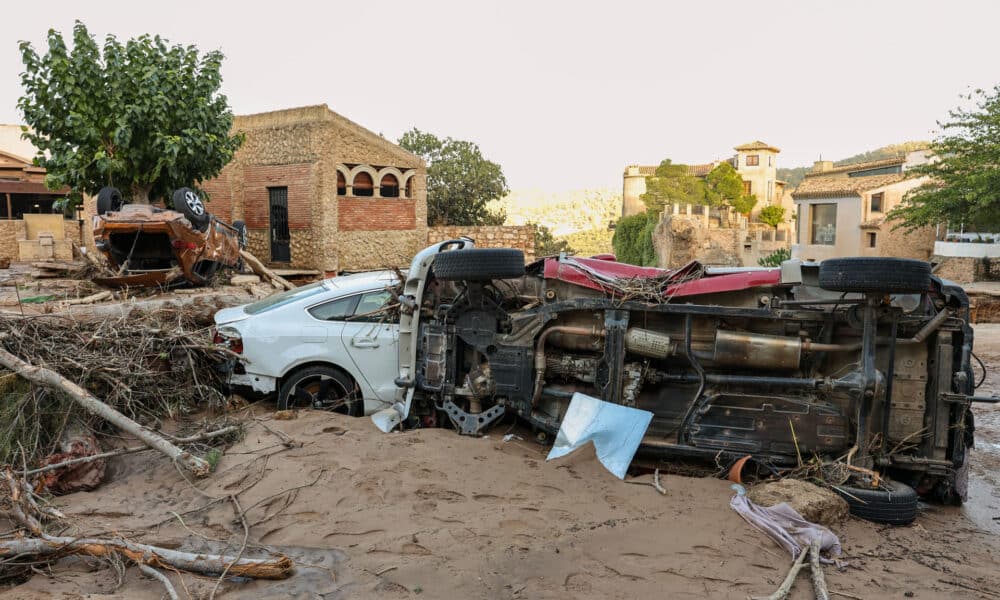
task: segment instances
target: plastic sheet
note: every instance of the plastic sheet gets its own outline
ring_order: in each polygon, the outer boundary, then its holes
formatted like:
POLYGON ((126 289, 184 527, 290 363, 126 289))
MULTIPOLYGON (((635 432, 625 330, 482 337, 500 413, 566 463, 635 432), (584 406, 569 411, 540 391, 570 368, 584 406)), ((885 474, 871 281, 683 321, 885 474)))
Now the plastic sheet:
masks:
POLYGON ((637 450, 653 416, 651 412, 606 402, 580 393, 574 393, 547 460, 562 457, 593 441, 597 456, 603 466, 620 479, 624 478, 628 467, 637 450))

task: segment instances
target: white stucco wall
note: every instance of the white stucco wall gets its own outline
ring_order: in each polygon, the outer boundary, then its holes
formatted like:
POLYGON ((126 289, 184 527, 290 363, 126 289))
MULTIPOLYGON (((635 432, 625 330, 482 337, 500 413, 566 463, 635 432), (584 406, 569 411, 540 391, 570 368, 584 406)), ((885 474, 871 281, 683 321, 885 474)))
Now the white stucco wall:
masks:
POLYGON ((792 246, 792 258, 820 261, 828 258, 858 255, 862 240, 861 219, 862 211, 861 198, 857 196, 836 198, 812 198, 795 201, 798 214, 799 232, 797 243, 792 246), (836 232, 835 245, 810 244, 811 225, 812 217, 810 206, 816 204, 837 204, 836 232))

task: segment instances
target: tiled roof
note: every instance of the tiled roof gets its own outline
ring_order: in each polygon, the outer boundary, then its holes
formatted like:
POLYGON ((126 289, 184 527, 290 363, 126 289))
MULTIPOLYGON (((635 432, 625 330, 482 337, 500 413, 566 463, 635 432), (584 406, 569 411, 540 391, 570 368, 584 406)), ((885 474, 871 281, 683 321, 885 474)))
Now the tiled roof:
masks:
MULTIPOLYGON (((698 165, 687 165, 688 169, 688 174, 697 177, 705 177, 713 168, 720 163, 717 162, 698 165)), ((654 166, 643 166, 637 166, 639 175, 647 177, 654 176, 658 165, 654 166)))
POLYGON ((835 167, 829 170, 821 172, 810 172, 806 173, 805 177, 830 175, 831 174, 846 173, 900 165, 904 164, 907 160, 904 156, 890 158, 849 164, 835 167))
POLYGON ((780 149, 759 140, 756 140, 751 142, 737 146, 734 149, 738 151, 767 150, 775 152, 780 152, 780 149))
POLYGON ((844 171, 832 174, 826 173, 809 174, 792 194, 794 198, 840 197, 849 196, 859 196, 865 191, 881 187, 902 181, 906 178, 906 174, 900 173, 859 177, 848 177, 844 171))

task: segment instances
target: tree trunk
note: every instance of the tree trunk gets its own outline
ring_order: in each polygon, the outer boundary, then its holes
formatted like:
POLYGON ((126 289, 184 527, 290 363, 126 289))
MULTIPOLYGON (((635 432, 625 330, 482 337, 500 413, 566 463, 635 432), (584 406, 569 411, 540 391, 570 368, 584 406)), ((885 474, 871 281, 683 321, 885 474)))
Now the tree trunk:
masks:
POLYGON ((249 252, 245 250, 241 250, 240 255, 246 263, 254 272, 274 284, 282 287, 287 290, 295 290, 296 286, 276 274, 265 266, 262 262, 249 252))
POLYGON ((62 392, 89 412, 98 416, 136 437, 148 446, 159 451, 184 467, 198 477, 209 475, 210 467, 206 461, 179 448, 155 432, 142 426, 99 400, 81 387, 49 369, 32 365, 0 348, 0 364, 16 373, 23 378, 43 386, 62 392))
POLYGON ((177 569, 191 572, 214 575, 227 571, 228 576, 264 579, 282 579, 292 575, 293 563, 284 553, 268 558, 236 558, 231 556, 185 552, 132 542, 122 539, 79 538, 62 536, 43 535, 43 537, 27 537, 9 540, 0 540, 0 557, 7 558, 18 556, 39 556, 73 554, 100 557, 121 554, 137 563, 155 567, 177 569))
POLYGON ((132 194, 131 201, 134 204, 150 204, 149 194, 151 190, 152 186, 148 184, 142 185, 136 184, 131 187, 132 194))

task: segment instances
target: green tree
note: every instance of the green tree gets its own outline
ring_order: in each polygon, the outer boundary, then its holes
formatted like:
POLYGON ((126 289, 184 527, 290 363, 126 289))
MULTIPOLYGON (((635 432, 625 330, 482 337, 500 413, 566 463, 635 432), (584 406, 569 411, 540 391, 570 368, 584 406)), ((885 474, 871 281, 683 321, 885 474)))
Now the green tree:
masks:
POLYGON ((785 213, 785 209, 778 205, 770 205, 761 209, 759 216, 760 221, 773 227, 776 228, 784 221, 785 213))
POLYGON ((705 196, 707 205, 718 207, 726 204, 730 204, 734 201, 738 201, 744 196, 744 186, 742 178, 733 166, 727 162, 722 162, 711 170, 705 178, 705 196))
POLYGON ((639 266, 655 266, 657 261, 652 236, 658 222, 659 216, 651 212, 652 211, 624 217, 618 221, 612 240, 612 245, 618 261, 639 266))
POLYGON ((781 263, 791 258, 791 250, 788 248, 779 248, 770 254, 759 259, 758 264, 763 267, 776 267, 781 266, 781 263))
POLYGON ((502 224, 506 216, 503 211, 491 212, 486 203, 500 198, 510 192, 500 165, 486 159, 475 143, 447 138, 441 139, 434 135, 415 128, 403 134, 399 141, 400 146, 424 159, 427 164, 427 183, 428 221, 430 225, 473 225, 502 224))
POLYGON ((21 76, 23 94, 17 103, 27 125, 24 136, 40 150, 34 161, 47 170, 46 185, 53 189, 68 186, 78 202, 82 193, 94 194, 105 185, 118 186, 131 201, 146 203, 155 198, 167 198, 178 187, 191 186, 217 175, 230 160, 244 139, 241 134, 231 136, 232 114, 225 96, 220 93, 222 52, 212 51, 201 55, 194 46, 169 45, 163 38, 145 35, 122 43, 109 34, 101 49, 82 22, 76 22, 73 32, 73 49, 69 51, 61 33, 51 29, 48 34, 48 52, 41 56, 26 42, 20 42, 20 53, 25 69, 21 76))
POLYGON ((564 252, 569 253, 575 252, 570 246, 568 241, 561 239, 556 239, 553 235, 551 231, 547 226, 535 223, 528 223, 534 227, 535 233, 535 256, 537 257, 557 255, 564 252))
POLYGON ((673 203, 688 204, 706 204, 706 194, 705 183, 700 179, 689 174, 688 166, 681 164, 673 164, 670 159, 665 159, 657 168, 654 175, 646 178, 646 192, 640 196, 648 210, 658 215, 663 211, 665 205, 673 203))
POLYGON ((757 203, 756 195, 742 195, 737 198, 729 201, 729 205, 738 213, 745 215, 749 214, 757 203))
POLYGON ((990 90, 977 90, 964 98, 975 103, 973 108, 960 108, 950 111, 948 123, 937 123, 943 133, 930 144, 935 160, 911 169, 907 173, 912 177, 930 177, 928 181, 907 194, 904 201, 889 213, 889 218, 901 220, 898 226, 908 229, 944 223, 964 224, 967 229, 992 229, 1000 226, 1000 110, 1000 85, 990 90))

